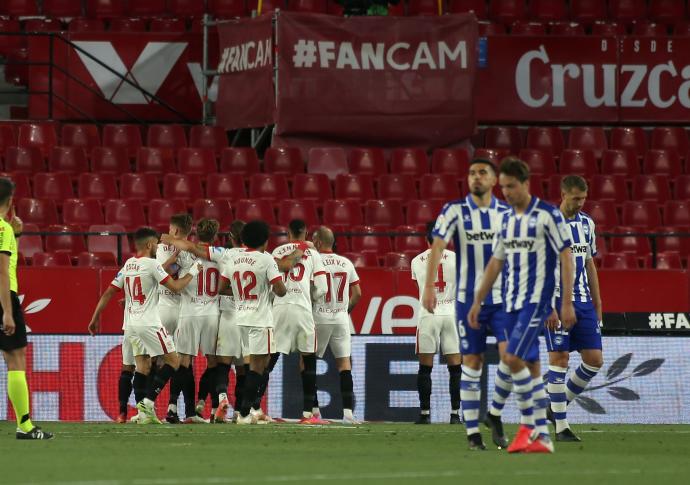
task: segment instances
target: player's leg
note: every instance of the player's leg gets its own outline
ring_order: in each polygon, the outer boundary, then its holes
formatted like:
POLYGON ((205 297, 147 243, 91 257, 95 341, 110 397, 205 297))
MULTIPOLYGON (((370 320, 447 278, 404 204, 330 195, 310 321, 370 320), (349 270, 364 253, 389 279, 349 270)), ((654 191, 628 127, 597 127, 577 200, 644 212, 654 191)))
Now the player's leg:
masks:
POLYGON ((119 423, 125 423, 127 419, 128 403, 133 387, 132 381, 134 376, 135 366, 133 365, 123 365, 121 371, 118 381, 118 391, 119 413, 117 421, 119 423))
MULTIPOLYGON (((205 406, 205 401, 209 394, 211 395, 211 420, 214 419, 215 413, 219 405, 219 397, 215 390, 217 358, 216 360, 220 314, 199 317, 198 323, 200 328, 199 335, 200 335, 199 344, 201 352, 206 356, 207 364, 205 372, 207 374, 206 387, 203 391, 206 394, 198 393, 196 409, 197 415, 201 415, 205 406)), ((200 382, 200 391, 202 391, 200 382)))
POLYGON ((249 355, 249 371, 246 377, 242 404, 240 410, 240 415, 237 421, 238 424, 255 424, 257 421, 255 416, 251 414, 252 407, 264 378, 264 373, 270 359, 271 350, 275 347, 274 333, 272 328, 253 327, 242 327, 242 332, 243 346, 246 348, 249 355))
MULTIPOLYGON (((175 345, 171 337, 162 326, 158 327, 148 327, 134 328, 134 335, 143 343, 147 354, 153 357, 162 356, 163 366, 156 371, 153 377, 152 382, 147 391, 146 396, 142 401, 137 404, 137 408, 148 418, 148 421, 144 420, 142 424, 149 422, 160 423, 155 413, 154 404, 158 396, 170 379, 180 366, 180 358, 175 349, 175 345)), ((138 365, 142 359, 142 356, 136 356, 138 365)))
POLYGON ((489 318, 488 323, 497 341, 497 345, 499 354, 499 362, 495 377, 495 386, 491 404, 489 408, 488 416, 495 423, 500 423, 500 419, 503 409, 512 389, 512 379, 510 370, 503 360, 503 357, 506 351, 509 332, 508 328, 509 322, 506 314, 501 305, 494 305, 489 318))
MULTIPOLYGON (((328 344, 335 358, 336 366, 339 373, 341 395, 343 410, 343 422, 349 424, 359 424, 354 415, 354 394, 352 373, 351 350, 351 339, 350 328, 349 324, 342 324, 334 325, 332 331, 328 344)), ((317 343, 321 348, 321 341, 317 343)))
POLYGON ((234 395, 235 395, 234 406, 233 421, 236 421, 243 399, 243 394, 249 363, 245 364, 245 358, 243 357, 238 359, 234 359, 235 382, 234 395))
POLYGON ((461 367, 462 359, 459 352, 460 346, 460 339, 454 316, 445 316, 439 319, 441 329, 440 337, 440 349, 446 359, 447 367, 449 374, 449 392, 451 404, 450 424, 462 424, 459 416, 461 400, 461 367))
POLYGON ((178 323, 176 342, 176 347, 180 357, 180 364, 177 374, 174 378, 182 393, 185 406, 185 422, 195 422, 204 419, 197 415, 195 409, 196 405, 195 379, 192 366, 193 358, 198 353, 201 334, 199 325, 195 323, 196 317, 180 316, 178 323))
MULTIPOLYGON (((167 414, 165 420, 171 424, 176 424, 180 422, 177 412, 177 406, 180 394, 182 390, 181 387, 180 375, 177 371, 170 380, 170 389, 167 414)), ((179 306, 158 305, 159 313, 162 325, 166 330, 169 335, 173 337, 173 342, 176 343, 178 322, 179 318, 179 306)))
POLYGON ((231 312, 221 312, 218 326, 216 350, 217 360, 215 375, 215 381, 211 387, 217 397, 218 403, 215 415, 213 418, 215 422, 225 422, 230 405, 230 401, 228 396, 229 376, 230 370, 233 360, 237 361, 242 356, 241 347, 241 336, 238 328, 232 320, 232 316, 231 312))
POLYGON ((217 400, 218 400, 218 404, 212 419, 216 422, 220 423, 225 422, 227 413, 230 406, 228 397, 229 375, 232 361, 232 357, 228 356, 216 356, 216 364, 214 377, 215 379, 213 390, 217 400))
POLYGON ((418 357, 419 365, 417 379, 417 387, 420 405, 420 415, 415 424, 431 424, 430 414, 432 387, 432 373, 435 354, 439 351, 440 345, 440 328, 435 324, 436 318, 432 315, 420 318, 417 326, 415 351, 418 357))
POLYGON ((585 303, 575 302, 575 307, 577 323, 570 332, 570 351, 580 351, 582 358, 582 363, 571 375, 566 384, 566 397, 568 403, 572 402, 588 385, 597 374, 603 365, 602 342, 600 329, 596 312, 592 303, 585 303))
POLYGON ((569 360, 569 351, 563 350, 563 345, 562 340, 566 340, 564 348, 568 349, 567 336, 567 332, 545 330, 545 338, 549 355, 549 368, 547 389, 550 401, 550 410, 552 414, 557 437, 564 429, 569 429, 569 425, 567 421, 566 378, 569 360))

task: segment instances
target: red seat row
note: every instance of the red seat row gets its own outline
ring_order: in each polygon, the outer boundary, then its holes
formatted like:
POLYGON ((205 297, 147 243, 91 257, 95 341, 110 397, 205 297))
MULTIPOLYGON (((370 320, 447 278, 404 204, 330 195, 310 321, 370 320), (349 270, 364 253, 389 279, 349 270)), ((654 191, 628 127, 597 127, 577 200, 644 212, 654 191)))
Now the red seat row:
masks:
POLYGON ((610 230, 622 225, 646 230, 664 225, 673 226, 690 226, 690 203, 686 201, 670 200, 661 205, 653 201, 627 201, 622 204, 621 216, 619 216, 614 200, 604 200, 600 201, 587 201, 584 208, 585 212, 593 218, 600 231, 610 230))
POLYGON ((607 254, 600 258, 595 258, 601 268, 623 270, 655 268, 669 270, 682 270, 685 266, 683 260, 678 252, 664 252, 657 253, 656 262, 653 266, 651 254, 641 258, 629 253, 607 254))

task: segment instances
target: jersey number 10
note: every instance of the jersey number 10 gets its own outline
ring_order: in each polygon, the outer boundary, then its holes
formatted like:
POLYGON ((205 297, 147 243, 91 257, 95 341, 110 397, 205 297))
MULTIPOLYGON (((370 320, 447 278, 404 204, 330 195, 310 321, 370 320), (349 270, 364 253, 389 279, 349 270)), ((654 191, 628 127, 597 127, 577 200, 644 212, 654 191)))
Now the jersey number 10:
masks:
POLYGON ((205 294, 210 297, 214 297, 218 294, 219 284, 219 271, 215 268, 209 268, 204 271, 200 272, 197 277, 197 295, 202 296, 205 294))

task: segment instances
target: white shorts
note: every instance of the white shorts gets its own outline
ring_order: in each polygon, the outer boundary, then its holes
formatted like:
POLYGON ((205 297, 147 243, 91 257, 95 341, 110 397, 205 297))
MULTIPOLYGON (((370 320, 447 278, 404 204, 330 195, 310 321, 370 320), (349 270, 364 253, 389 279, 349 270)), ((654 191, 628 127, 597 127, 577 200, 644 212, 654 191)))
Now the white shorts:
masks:
POLYGON ((130 333, 125 329, 123 336, 121 347, 122 355, 122 361, 123 365, 128 366, 135 366, 136 364, 132 343, 129 337, 130 333))
POLYGON ((218 335, 219 315, 180 316, 175 340, 179 353, 192 356, 196 356, 200 349, 203 355, 216 355, 216 348, 218 335))
POLYGON ((311 312, 297 305, 279 305, 273 307, 273 314, 275 330, 276 346, 277 353, 289 354, 296 351, 307 354, 317 352, 317 343, 315 326, 313 316, 311 312))
POLYGON ((435 354, 442 350, 443 355, 455 354, 459 353, 460 343, 458 331, 454 316, 444 316, 428 315, 420 318, 417 328, 416 337, 416 354, 435 354))
POLYGON ((322 358, 329 346, 335 358, 343 358, 351 356, 351 340, 350 327, 349 322, 346 324, 316 324, 317 348, 317 357, 322 358))
POLYGON ((274 329, 270 327, 258 327, 240 326, 240 330, 242 338, 242 346, 246 355, 267 355, 275 352, 275 342, 274 329))
POLYGON ((175 352, 175 345, 172 338, 162 326, 157 327, 145 326, 129 326, 126 331, 127 338, 131 344, 134 356, 145 355, 153 357, 175 352))
POLYGON ((162 325, 171 336, 175 336, 178 324, 179 316, 179 306, 159 305, 158 309, 162 325))
POLYGON ((241 327, 235 325, 234 312, 230 311, 221 311, 220 316, 220 320, 218 330, 216 355, 226 357, 234 357, 240 360, 243 355, 242 336, 241 327))

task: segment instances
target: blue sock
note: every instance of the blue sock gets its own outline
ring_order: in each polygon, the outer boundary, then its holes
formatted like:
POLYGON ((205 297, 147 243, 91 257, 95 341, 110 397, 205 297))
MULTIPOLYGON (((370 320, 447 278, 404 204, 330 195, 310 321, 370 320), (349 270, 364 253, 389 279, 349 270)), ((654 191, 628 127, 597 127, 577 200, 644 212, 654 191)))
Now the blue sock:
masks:
POLYGON ((516 373, 512 373, 513 385, 513 389, 517 396, 518 400, 518 404, 521 415, 520 424, 533 429, 535 425, 534 416, 534 407, 532 393, 533 382, 528 368, 524 368, 516 373))
POLYGON ((566 393, 567 401, 571 402, 581 393, 582 393, 589 383, 597 374, 600 368, 593 367, 583 363, 581 364, 571 376, 566 385, 566 393))
POLYGON ((481 386, 480 382, 481 374, 481 370, 475 370, 463 365, 462 367, 461 390, 460 395, 463 418, 468 436, 472 434, 479 433, 479 413, 481 394, 481 386))
POLYGON ((549 366, 548 384, 547 388, 556 425, 556 432, 558 433, 569 427, 566 412, 567 408, 566 389, 566 378, 567 368, 555 366, 549 366))
POLYGON ((490 408, 489 413, 495 416, 501 416, 506 401, 510 394, 513 387, 512 379, 509 367, 504 363, 500 361, 495 378, 495 387, 490 408))
POLYGON ((533 387, 532 392, 534 404, 534 408, 535 424, 537 432, 543 437, 548 438, 549 434, 546 415, 546 407, 548 404, 547 394, 541 377, 537 377, 532 379, 533 387))

